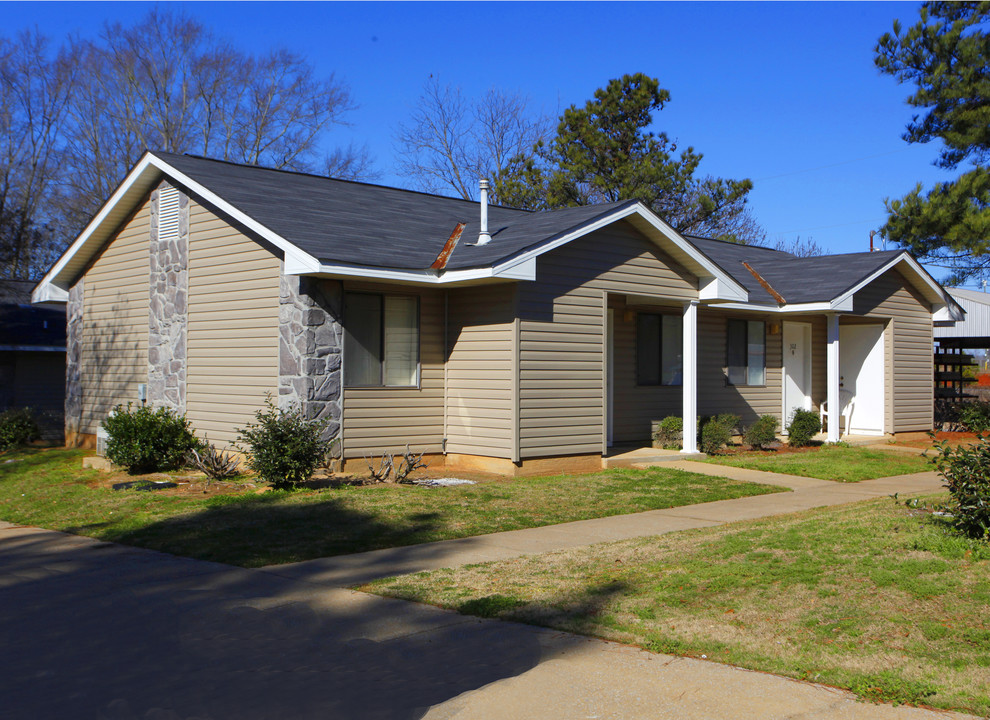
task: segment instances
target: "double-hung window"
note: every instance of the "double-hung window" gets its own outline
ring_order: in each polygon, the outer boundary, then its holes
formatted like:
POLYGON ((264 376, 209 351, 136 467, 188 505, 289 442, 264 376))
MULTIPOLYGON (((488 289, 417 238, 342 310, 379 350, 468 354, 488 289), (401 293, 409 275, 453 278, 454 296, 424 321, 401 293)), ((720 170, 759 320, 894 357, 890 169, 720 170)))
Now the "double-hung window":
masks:
POLYGON ((637 313, 637 384, 642 385, 681 385, 683 373, 682 356, 683 333, 681 316, 637 313))
POLYGON ((739 386, 760 386, 765 385, 766 330, 764 321, 729 319, 727 323, 727 372, 729 384, 739 386))
POLYGON ((419 306, 418 297, 357 293, 345 293, 344 384, 350 387, 417 387, 419 383, 419 306))

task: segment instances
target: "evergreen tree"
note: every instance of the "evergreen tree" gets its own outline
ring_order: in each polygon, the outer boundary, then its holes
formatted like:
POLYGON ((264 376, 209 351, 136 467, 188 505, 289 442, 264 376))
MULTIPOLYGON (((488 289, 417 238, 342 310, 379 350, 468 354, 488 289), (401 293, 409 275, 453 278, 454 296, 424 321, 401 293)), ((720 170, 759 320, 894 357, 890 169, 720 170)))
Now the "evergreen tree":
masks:
POLYGON ((671 97, 656 79, 639 73, 612 80, 581 108, 573 105, 562 114, 555 137, 547 143, 540 143, 532 154, 516 156, 493 180, 493 190, 499 202, 517 207, 544 209, 635 199, 643 202, 679 231, 691 234, 704 234, 744 242, 759 242, 763 234, 749 216, 745 198, 752 187, 751 180, 726 180, 712 177, 696 178, 694 174, 703 156, 690 147, 680 151, 666 133, 649 132, 655 113, 661 110, 671 97))
POLYGON ((904 31, 897 20, 891 32, 881 37, 876 48, 876 66, 902 83, 914 83, 918 90, 907 99, 909 104, 925 111, 914 117, 903 137, 906 141, 926 143, 938 138, 944 143, 935 165, 951 169, 967 161, 972 167, 954 181, 939 183, 926 193, 920 183, 905 198, 884 200, 890 215, 882 233, 930 263, 952 270, 950 281, 961 282, 990 270, 990 127, 990 2, 924 2, 918 23, 904 31))

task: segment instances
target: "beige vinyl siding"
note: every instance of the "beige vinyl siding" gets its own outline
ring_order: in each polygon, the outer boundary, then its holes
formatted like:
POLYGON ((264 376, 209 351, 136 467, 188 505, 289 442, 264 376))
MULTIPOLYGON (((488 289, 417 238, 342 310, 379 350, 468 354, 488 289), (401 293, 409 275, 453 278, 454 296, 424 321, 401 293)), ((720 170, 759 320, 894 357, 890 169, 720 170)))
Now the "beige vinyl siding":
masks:
POLYGON ((263 406, 268 392, 277 400, 278 386, 278 340, 280 260, 268 250, 244 235, 201 205, 190 199, 189 222, 187 360, 187 384, 186 399, 187 417, 197 432, 219 446, 230 445, 236 440, 237 429, 254 420, 254 412, 263 406))
POLYGON ((79 432, 93 435, 114 405, 138 401, 138 383, 147 383, 148 361, 150 201, 146 200, 108 243, 84 274, 83 325, 81 336, 81 373, 82 415, 79 432))
MULTIPOLYGON (((444 405, 443 291, 387 285, 345 282, 343 288, 344 293, 357 291, 401 295, 417 295, 420 299, 420 388, 373 387, 369 388, 344 388, 342 434, 344 457, 354 458, 404 450, 408 443, 414 452, 442 453, 444 405)), ((347 320, 345 309, 344 325, 347 320)))
POLYGON ((449 290, 448 344, 446 418, 448 452, 513 459, 517 432, 515 385, 516 361, 515 284, 449 290))
POLYGON ((703 307, 699 310, 698 333, 698 411, 701 416, 722 413, 732 413, 740 416, 742 427, 747 426, 764 414, 774 415, 780 420, 782 412, 782 350, 781 317, 741 313, 727 313, 703 307), (727 382, 727 322, 729 318, 764 321, 766 326, 765 384, 760 386, 734 386, 727 382))
MULTIPOLYGON (((651 422, 672 415, 681 416, 683 389, 681 385, 637 385, 637 309, 626 305, 622 297, 612 297, 609 302, 614 317, 613 390, 613 440, 618 443, 648 440, 650 436, 651 422)), ((638 311, 682 316, 681 307, 661 308, 644 308, 638 311)))
MULTIPOLYGON (((931 307, 914 287, 896 270, 890 270, 857 293, 854 298, 854 313, 865 318, 890 318, 885 331, 885 371, 887 406, 885 414, 885 432, 901 432, 931 430, 933 423, 933 345, 931 307)), ((849 320, 842 318, 839 323, 849 320)))
MULTIPOLYGON (((608 293, 667 301, 697 299, 697 281, 630 225, 622 221, 547 253, 537 260, 537 281, 519 285, 520 341, 520 452, 521 458, 602 452, 603 444, 605 380, 604 370, 605 314, 608 293)), ((618 419, 625 410, 616 403, 613 416, 618 419)))

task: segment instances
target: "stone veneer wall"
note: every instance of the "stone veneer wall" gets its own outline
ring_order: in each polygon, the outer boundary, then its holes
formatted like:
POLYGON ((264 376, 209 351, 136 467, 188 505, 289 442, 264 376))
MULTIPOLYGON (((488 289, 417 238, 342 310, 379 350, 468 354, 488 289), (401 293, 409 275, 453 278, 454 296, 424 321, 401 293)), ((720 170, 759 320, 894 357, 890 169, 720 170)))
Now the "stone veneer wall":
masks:
POLYGON ((179 233, 176 239, 161 240, 159 236, 159 204, 161 188, 164 184, 153 192, 151 200, 149 325, 148 350, 148 375, 147 402, 152 407, 167 407, 184 414, 186 407, 186 371, 189 216, 189 199, 185 193, 179 192, 179 233))
POLYGON ((82 416, 82 378, 81 355, 83 320, 84 278, 80 278, 78 282, 70 289, 66 312, 67 327, 66 340, 66 384, 64 406, 64 416, 66 443, 74 445, 77 441, 76 436, 81 428, 82 416))
POLYGON ((305 419, 327 420, 327 439, 339 435, 341 414, 342 313, 342 292, 340 283, 283 274, 280 279, 279 406, 283 408, 295 407, 300 409, 305 419))

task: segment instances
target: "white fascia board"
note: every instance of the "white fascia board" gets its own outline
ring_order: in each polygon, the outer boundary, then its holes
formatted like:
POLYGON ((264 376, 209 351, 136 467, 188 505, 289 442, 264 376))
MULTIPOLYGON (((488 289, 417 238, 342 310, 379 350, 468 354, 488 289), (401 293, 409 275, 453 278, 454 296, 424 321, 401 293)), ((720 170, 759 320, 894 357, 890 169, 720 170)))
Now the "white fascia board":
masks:
POLYGON ((956 322, 962 322, 965 318, 965 312, 961 307, 954 303, 948 302, 935 307, 932 316, 935 323, 945 326, 954 326, 956 322))
POLYGON ((926 295, 930 302, 934 305, 939 305, 944 303, 945 290, 906 250, 899 255, 895 257, 887 263, 840 296, 834 299, 833 304, 849 299, 857 292, 890 270, 901 264, 905 264, 915 278, 920 281, 920 288, 926 295))
POLYGON ((150 162, 166 175, 171 177, 218 209, 236 220, 284 252, 286 264, 296 268, 307 268, 307 272, 315 272, 321 265, 314 257, 239 210, 208 189, 177 170, 164 161, 149 154, 150 162))
POLYGON ((419 270, 398 270, 371 267, 334 264, 321 264, 315 272, 308 269, 301 270, 286 264, 285 274, 309 274, 338 277, 351 277, 414 284, 443 285, 483 280, 536 280, 536 259, 522 260, 516 259, 500 266, 449 271, 439 273, 433 269, 419 270))
POLYGON ((134 191, 146 192, 157 177, 162 175, 182 185, 260 236, 284 252, 287 264, 299 270, 305 269, 311 272, 319 267, 319 263, 310 255, 237 209, 203 186, 150 153, 145 153, 107 201, 69 248, 42 279, 32 294, 32 302, 68 302, 68 285, 72 278, 65 275, 67 267, 77 254, 89 250, 95 253, 118 223, 111 217, 121 202, 134 191))
POLYGON ((739 310, 753 312, 781 314, 800 313, 815 313, 851 311, 853 304, 849 301, 834 305, 829 302, 817 302, 788 304, 783 306, 775 305, 748 303, 725 303, 713 306, 722 309, 739 310))
POLYGON ((35 288, 32 292, 31 301, 33 304, 46 303, 57 303, 62 304, 68 302, 69 296, 68 291, 56 285, 42 281, 35 288))
POLYGON ((146 179, 151 157, 150 153, 146 153, 139 161, 116 190, 66 251, 39 282, 32 294, 32 302, 58 301, 67 303, 69 278, 61 277, 70 261, 92 241, 94 235, 104 224, 117 205, 142 179, 146 179), (57 299, 64 295, 62 299, 57 299))
POLYGON ((699 278, 699 299, 712 301, 715 300, 722 300, 737 301, 745 304, 748 299, 748 293, 744 290, 740 292, 741 288, 738 285, 730 286, 717 277, 704 276, 699 278))

